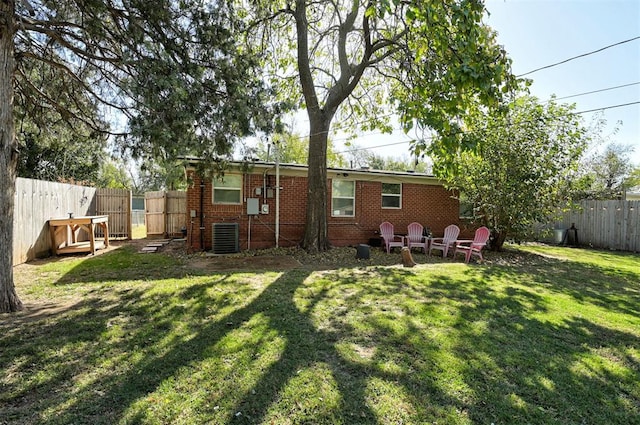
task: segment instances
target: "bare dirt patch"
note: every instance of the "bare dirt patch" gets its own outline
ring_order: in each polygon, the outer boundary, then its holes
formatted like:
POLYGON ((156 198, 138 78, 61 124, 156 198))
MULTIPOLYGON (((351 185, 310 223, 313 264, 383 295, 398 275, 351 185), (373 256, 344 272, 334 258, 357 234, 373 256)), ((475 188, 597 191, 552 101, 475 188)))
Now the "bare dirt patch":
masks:
POLYGON ((18 312, 0 315, 1 320, 0 329, 4 323, 4 325, 13 326, 37 321, 57 316, 65 313, 75 308, 80 300, 69 301, 64 303, 42 302, 24 302, 22 310, 18 312))
MULTIPOLYGON (((280 271, 298 268, 318 270, 375 266, 395 266, 402 267, 402 259, 399 249, 388 254, 381 247, 370 247, 368 259, 357 258, 357 251, 355 247, 334 247, 324 252, 309 253, 298 247, 284 247, 256 250, 246 250, 238 253, 222 255, 216 255, 206 252, 192 252, 187 249, 187 243, 183 240, 173 240, 160 249, 158 253, 180 258, 186 266, 201 270, 214 271, 245 271, 268 270, 280 271)), ((435 263, 443 261, 440 257, 436 256, 429 257, 422 252, 413 251, 413 259, 418 265, 428 263, 435 263)), ((144 246, 145 240, 134 241, 139 246, 144 246)))

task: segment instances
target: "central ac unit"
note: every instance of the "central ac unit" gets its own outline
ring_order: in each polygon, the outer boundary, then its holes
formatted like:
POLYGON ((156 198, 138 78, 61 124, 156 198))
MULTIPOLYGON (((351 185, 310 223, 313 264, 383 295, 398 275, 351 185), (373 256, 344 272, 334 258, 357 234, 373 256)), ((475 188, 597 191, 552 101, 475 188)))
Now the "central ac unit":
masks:
POLYGON ((222 254, 235 253, 239 252, 239 227, 238 223, 214 223, 212 231, 212 250, 214 254, 222 254))

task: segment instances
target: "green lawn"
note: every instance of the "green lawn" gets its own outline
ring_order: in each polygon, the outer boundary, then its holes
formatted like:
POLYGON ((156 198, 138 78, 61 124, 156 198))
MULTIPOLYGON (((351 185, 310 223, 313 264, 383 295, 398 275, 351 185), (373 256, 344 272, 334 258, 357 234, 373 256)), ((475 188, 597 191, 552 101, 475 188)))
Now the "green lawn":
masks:
POLYGON ((278 272, 205 274, 170 256, 136 254, 130 247, 93 257, 74 258, 17 267, 16 286, 24 302, 42 309, 0 318, 0 423, 21 424, 432 424, 640 424, 640 255, 562 248, 529 246, 491 257, 482 265, 438 260, 412 268, 372 266, 322 270, 303 268, 278 272))
POLYGON ((144 225, 135 225, 137 226, 132 226, 132 232, 131 239, 142 239, 146 238, 146 226, 144 225))

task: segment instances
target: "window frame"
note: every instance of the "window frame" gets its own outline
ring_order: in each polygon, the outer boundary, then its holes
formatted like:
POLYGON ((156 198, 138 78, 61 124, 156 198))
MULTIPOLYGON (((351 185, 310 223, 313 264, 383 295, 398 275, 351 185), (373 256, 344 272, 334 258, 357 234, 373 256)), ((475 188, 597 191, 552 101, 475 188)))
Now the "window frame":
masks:
POLYGON ((331 208, 331 217, 344 218, 351 218, 355 217, 356 213, 356 184, 355 180, 333 179, 332 180, 331 208), (353 213, 351 215, 343 214, 335 215, 336 209, 334 206, 336 198, 341 200, 350 199, 352 200, 352 209, 353 213), (352 192, 352 196, 336 196, 336 191, 333 186, 337 183, 351 183, 353 188, 352 192))
POLYGON ((382 209, 398 209, 396 210, 402 209, 402 195, 403 187, 402 183, 389 183, 381 182, 381 205, 382 209), (398 198, 398 206, 385 206, 384 200, 386 196, 388 199, 389 197, 398 198), (385 185, 395 185, 399 186, 399 193, 385 193, 384 189, 385 185))
POLYGON ((242 205, 243 201, 242 192, 243 182, 243 178, 242 174, 229 174, 218 179, 217 177, 212 179, 212 205, 242 205), (238 193, 238 202, 228 202, 216 201, 216 191, 225 191, 229 192, 233 191, 238 193), (239 179, 238 186, 221 186, 216 187, 216 182, 224 181, 225 177, 238 177, 239 179))

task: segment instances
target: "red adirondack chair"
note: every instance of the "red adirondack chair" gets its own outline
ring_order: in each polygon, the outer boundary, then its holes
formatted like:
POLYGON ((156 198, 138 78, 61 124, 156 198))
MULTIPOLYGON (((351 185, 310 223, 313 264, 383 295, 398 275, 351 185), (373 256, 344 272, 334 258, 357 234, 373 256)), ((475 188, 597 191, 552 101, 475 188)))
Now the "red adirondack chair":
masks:
POLYGON ((459 226, 453 224, 446 227, 444 233, 444 237, 440 238, 432 238, 428 251, 430 256, 432 249, 441 250, 443 253, 443 258, 447 257, 449 248, 454 246, 460 232, 459 226))
POLYGON ((384 245, 388 254, 390 251, 393 247, 404 247, 404 236, 394 234, 394 226, 390 222, 386 221, 380 224, 380 236, 382 237, 384 245))
POLYGON ((482 250, 485 247, 490 236, 490 232, 488 228, 483 226, 476 230, 473 240, 460 240, 456 241, 456 245, 454 253, 454 258, 459 252, 465 254, 465 263, 468 263, 472 255, 478 256, 481 261, 483 261, 482 250))

